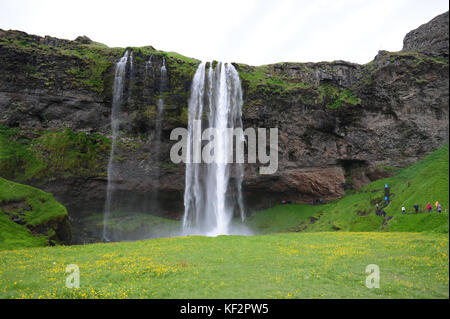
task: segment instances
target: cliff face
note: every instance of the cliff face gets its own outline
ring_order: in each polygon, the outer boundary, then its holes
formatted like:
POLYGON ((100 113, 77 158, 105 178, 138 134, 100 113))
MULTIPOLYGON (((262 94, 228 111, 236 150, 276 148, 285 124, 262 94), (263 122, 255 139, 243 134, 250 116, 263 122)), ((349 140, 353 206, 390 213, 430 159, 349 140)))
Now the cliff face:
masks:
MULTIPOLYGON (((407 34, 402 52, 380 51, 372 62, 362 66, 342 61, 314 63, 280 63, 257 67, 234 63, 241 77, 244 94, 243 118, 245 127, 277 127, 279 131, 279 168, 275 175, 258 175, 258 164, 246 165, 244 187, 248 207, 268 206, 283 198, 300 202, 319 197, 330 199, 342 196, 346 188, 356 188, 372 180, 389 175, 398 166, 404 166, 416 161, 448 141, 448 12, 407 34)), ((15 31, 0 31, 0 140, 3 150, 0 157, 0 176, 36 186, 51 192, 66 206, 75 222, 83 215, 103 211, 106 183, 106 166, 110 145, 110 116, 114 63, 124 54, 124 49, 107 47, 82 37, 72 41, 38 37, 15 31)), ((169 151, 174 142, 169 140, 170 130, 187 124, 187 101, 192 78, 199 61, 149 47, 131 48, 134 58, 133 69, 127 69, 121 127, 121 135, 117 159, 120 175, 117 185, 123 208, 146 211, 150 205, 148 193, 157 189, 161 215, 176 217, 183 212, 184 166, 170 163, 169 151), (157 100, 162 97, 165 103, 160 161, 154 159, 154 137, 157 100), (168 79, 167 92, 159 92, 160 68, 164 57, 166 62, 168 79)))
POLYGON ((279 192, 285 197, 305 200, 308 196, 331 198, 343 195, 345 189, 363 185, 372 180, 389 175, 390 166, 407 166, 448 141, 448 59, 434 58, 413 52, 402 52, 396 53, 381 51, 371 63, 361 66, 339 61, 330 63, 304 64, 279 64, 268 66, 267 73, 286 79, 293 86, 279 94, 269 94, 262 100, 257 98, 264 95, 265 87, 258 87, 246 99, 254 102, 247 104, 244 112, 246 126, 278 127, 280 131, 280 167, 277 175, 264 177, 257 176, 254 170, 248 174, 246 181, 258 187, 267 186, 262 193, 279 192), (298 79, 302 85, 297 85, 292 79, 298 79), (263 178, 267 178, 267 183, 258 183, 263 178))
POLYGON ((429 22, 410 32, 405 36, 402 51, 412 51, 419 52, 438 57, 448 57, 449 49, 449 11, 436 17, 429 22))

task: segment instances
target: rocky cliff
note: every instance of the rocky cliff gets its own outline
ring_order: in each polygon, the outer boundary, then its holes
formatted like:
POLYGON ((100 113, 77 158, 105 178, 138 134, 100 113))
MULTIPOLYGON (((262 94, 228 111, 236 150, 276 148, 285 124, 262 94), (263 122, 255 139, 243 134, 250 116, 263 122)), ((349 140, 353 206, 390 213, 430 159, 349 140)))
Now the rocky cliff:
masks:
MULTIPOLYGON (((398 167, 410 164, 425 156, 448 141, 449 86, 448 75, 448 12, 407 34, 401 52, 380 51, 372 62, 362 65, 341 61, 314 63, 280 63, 262 66, 234 64, 241 77, 244 94, 243 120, 245 127, 277 127, 279 131, 279 169, 274 175, 259 175, 257 164, 246 165, 243 187, 248 209, 271 205, 283 198, 301 202, 320 197, 326 200, 342 196, 346 189, 357 188, 373 180, 387 176, 398 167)), ((103 212, 106 183, 106 167, 110 146, 110 119, 114 64, 124 54, 125 48, 110 48, 84 37, 72 41, 29 35, 21 31, 0 31, 0 176, 38 187, 50 192, 67 207, 73 223, 82 222, 82 217, 103 212)), ((184 165, 175 165, 170 161, 169 152, 174 142, 169 140, 170 130, 187 124, 187 103, 192 78, 199 61, 170 52, 159 51, 152 47, 132 48, 134 61, 132 70, 128 65, 121 118, 119 151, 116 157, 121 177, 116 182, 122 207, 135 211, 146 211, 151 205, 148 194, 157 190, 159 214, 175 218, 183 213, 184 165), (159 161, 155 158, 153 150, 158 98, 164 98, 165 108, 159 161), (166 92, 159 92, 160 67, 164 57, 167 68, 168 83, 166 92)))
POLYGON ((449 49, 449 37, 448 33, 449 27, 449 11, 436 17, 429 22, 410 32, 405 36, 402 51, 412 51, 424 53, 428 55, 439 57, 448 57, 449 49))

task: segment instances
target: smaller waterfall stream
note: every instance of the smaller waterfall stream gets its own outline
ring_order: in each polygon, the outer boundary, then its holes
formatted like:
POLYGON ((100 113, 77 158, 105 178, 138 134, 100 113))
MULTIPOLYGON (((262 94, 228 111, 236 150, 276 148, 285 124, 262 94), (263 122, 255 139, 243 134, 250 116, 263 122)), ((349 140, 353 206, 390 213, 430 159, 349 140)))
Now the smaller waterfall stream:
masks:
POLYGON ((112 204, 112 200, 114 189, 114 183, 117 173, 115 169, 114 160, 115 150, 117 142, 120 124, 120 108, 122 103, 124 88, 124 83, 126 72, 126 67, 131 53, 127 50, 122 58, 116 63, 113 90, 113 94, 111 118, 111 126, 112 140, 111 147, 107 169, 107 179, 108 177, 107 188, 104 216, 103 233, 103 239, 110 242, 109 234, 107 232, 107 223, 111 214, 112 204))
POLYGON ((163 56, 163 59, 160 71, 160 86, 159 90, 160 96, 157 102, 157 114, 155 132, 156 130, 155 138, 155 142, 157 146, 155 150, 159 160, 160 144, 162 127, 162 123, 164 112, 164 100, 163 93, 165 92, 167 84, 167 71, 165 63, 165 59, 163 56))
POLYGON ((129 66, 130 64, 129 73, 129 77, 128 81, 129 85, 128 86, 128 98, 127 102, 130 106, 131 102, 132 96, 132 87, 133 89, 132 83, 134 76, 133 56, 133 52, 130 52, 129 57, 129 62, 130 60, 129 66))
POLYGON ((160 70, 159 97, 157 101, 157 114, 156 118, 154 139, 153 156, 155 162, 154 169, 154 190, 151 195, 151 202, 152 210, 157 212, 159 210, 158 199, 158 191, 160 183, 160 161, 161 141, 162 127, 164 116, 164 99, 163 94, 166 90, 167 82, 167 71, 165 63, 165 58, 163 58, 160 70))
POLYGON ((152 72, 153 70, 153 53, 149 58, 145 66, 146 73, 147 72, 152 72))

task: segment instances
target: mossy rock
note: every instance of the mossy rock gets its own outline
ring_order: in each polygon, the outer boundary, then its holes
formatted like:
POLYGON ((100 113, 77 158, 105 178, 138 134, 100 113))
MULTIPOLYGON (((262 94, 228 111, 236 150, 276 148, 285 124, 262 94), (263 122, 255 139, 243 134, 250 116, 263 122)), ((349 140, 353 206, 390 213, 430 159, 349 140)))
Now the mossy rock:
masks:
POLYGON ((9 249, 25 247, 46 246, 52 241, 59 243, 70 243, 71 239, 71 229, 67 209, 55 200, 52 195, 36 188, 6 180, 0 177, 0 249, 9 249))

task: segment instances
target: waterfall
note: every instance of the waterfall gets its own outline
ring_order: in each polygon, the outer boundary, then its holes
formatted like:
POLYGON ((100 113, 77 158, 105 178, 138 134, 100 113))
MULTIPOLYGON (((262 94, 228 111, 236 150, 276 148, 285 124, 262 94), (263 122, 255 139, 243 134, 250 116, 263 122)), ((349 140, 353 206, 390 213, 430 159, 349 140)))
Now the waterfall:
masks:
POLYGON ((155 160, 155 168, 154 172, 155 178, 154 182, 155 186, 155 189, 151 196, 151 201, 153 206, 152 209, 157 210, 159 209, 157 200, 158 194, 159 183, 160 175, 160 160, 161 138, 162 128, 164 112, 164 99, 162 94, 166 91, 167 81, 167 72, 165 63, 165 59, 163 56, 162 64, 160 70, 160 84, 159 91, 160 95, 157 101, 157 113, 155 129, 154 143, 154 147, 153 152, 155 160))
MULTIPOLYGON (((235 128, 242 127, 241 111, 243 102, 241 85, 238 73, 231 64, 218 63, 214 69, 211 63, 206 71, 206 63, 202 62, 199 66, 194 76, 191 89, 191 96, 189 101, 187 158, 185 182, 183 230, 185 234, 201 234, 211 236, 236 233, 232 226, 232 218, 236 210, 244 220, 244 212, 242 196, 243 164, 237 164, 227 163, 229 152, 233 150, 233 142, 225 133, 227 128, 235 128), (194 126, 198 123, 205 128, 212 127, 218 131, 216 144, 218 149, 214 149, 215 161, 209 164, 193 162, 194 152, 199 152, 194 145, 202 136, 194 136, 194 126), (230 177, 233 177, 234 183, 230 183, 230 177)), ((200 132, 204 128, 200 127, 200 132)))
MULTIPOLYGON (((164 99, 162 95, 165 92, 167 83, 167 72, 165 63, 165 59, 163 56, 163 60, 162 65, 160 71, 160 97, 158 98, 157 105, 157 109, 156 130, 156 140, 159 144, 161 136, 162 124, 161 122, 163 117, 164 109, 164 99)), ((159 147, 157 150, 157 154, 159 154, 159 147)))
POLYGON ((153 64, 152 60, 153 58, 153 54, 151 54, 145 66, 146 73, 154 71, 153 70, 153 64))
POLYGON ((130 66, 129 71, 129 78, 128 83, 129 81, 128 90, 128 98, 127 103, 130 104, 131 104, 132 92, 132 81, 134 77, 134 72, 133 59, 133 55, 132 51, 129 55, 130 66))
POLYGON ((106 224, 110 217, 111 213, 111 205, 114 188, 113 182, 117 173, 115 170, 114 161, 114 157, 117 139, 118 137, 120 123, 120 119, 119 115, 122 102, 124 87, 124 83, 127 63, 130 57, 129 51, 127 50, 122 58, 116 63, 115 70, 115 75, 113 89, 112 109, 111 118, 111 124, 112 140, 111 147, 107 169, 107 179, 108 177, 107 188, 104 216, 103 237, 106 241, 110 241, 110 238, 107 233, 107 226, 106 224))

